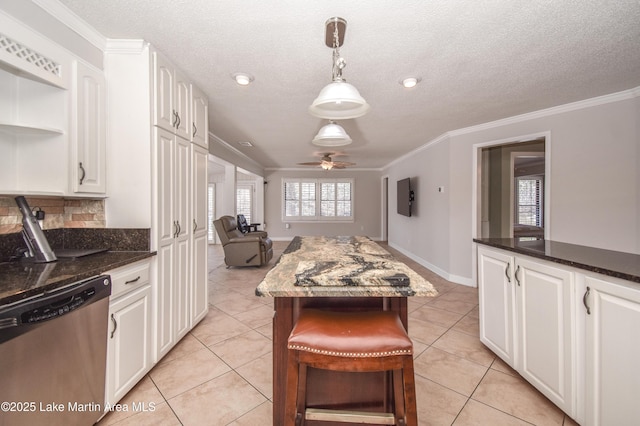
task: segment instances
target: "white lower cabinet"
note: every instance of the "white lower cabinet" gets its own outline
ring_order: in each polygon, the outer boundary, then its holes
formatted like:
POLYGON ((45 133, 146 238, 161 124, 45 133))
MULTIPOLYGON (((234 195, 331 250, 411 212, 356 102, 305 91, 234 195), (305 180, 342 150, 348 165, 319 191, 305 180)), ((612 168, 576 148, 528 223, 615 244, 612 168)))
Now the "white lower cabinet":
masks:
POLYGON ((574 315, 574 274, 547 262, 516 256, 514 278, 516 284, 517 304, 517 313, 518 357, 515 369, 549 399, 571 416, 575 416, 574 389, 575 326, 574 315))
POLYGON ((574 293, 573 274, 550 263, 516 255, 502 250, 478 247, 478 272, 480 307, 480 340, 553 402, 571 416, 575 416, 574 387, 574 323, 573 319, 574 293))
POLYGON ((112 279, 112 293, 109 309, 109 327, 108 334, 105 403, 112 406, 118 402, 152 368, 152 316, 150 270, 150 260, 145 260, 108 272, 112 279))
POLYGON ((614 425, 619 426, 640 424, 640 404, 637 399, 640 394, 640 373, 637 365, 640 358, 640 340, 637 336, 640 323, 640 289, 634 288, 625 281, 609 277, 584 275, 584 295, 580 302, 584 305, 586 328, 585 351, 585 425, 614 425))

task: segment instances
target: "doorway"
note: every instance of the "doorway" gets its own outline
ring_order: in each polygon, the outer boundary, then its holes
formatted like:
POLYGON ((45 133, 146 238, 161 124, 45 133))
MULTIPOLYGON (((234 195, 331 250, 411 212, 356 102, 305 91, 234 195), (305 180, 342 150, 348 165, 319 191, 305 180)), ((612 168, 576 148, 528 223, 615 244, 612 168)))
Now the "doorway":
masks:
POLYGON ((524 140, 509 140, 477 145, 478 167, 478 183, 477 224, 475 235, 480 238, 527 238, 540 239, 548 235, 549 185, 548 134, 524 140))

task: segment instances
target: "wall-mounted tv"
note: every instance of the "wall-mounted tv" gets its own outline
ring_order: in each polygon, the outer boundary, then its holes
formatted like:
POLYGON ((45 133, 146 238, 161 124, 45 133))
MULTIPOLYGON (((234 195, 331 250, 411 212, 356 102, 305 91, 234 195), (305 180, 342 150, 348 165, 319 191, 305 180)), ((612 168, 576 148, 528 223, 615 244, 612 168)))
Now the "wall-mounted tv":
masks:
POLYGON ((412 204, 414 200, 414 193, 411 189, 411 185, 410 178, 407 178, 397 181, 397 213, 406 216, 411 217, 411 210, 412 204))

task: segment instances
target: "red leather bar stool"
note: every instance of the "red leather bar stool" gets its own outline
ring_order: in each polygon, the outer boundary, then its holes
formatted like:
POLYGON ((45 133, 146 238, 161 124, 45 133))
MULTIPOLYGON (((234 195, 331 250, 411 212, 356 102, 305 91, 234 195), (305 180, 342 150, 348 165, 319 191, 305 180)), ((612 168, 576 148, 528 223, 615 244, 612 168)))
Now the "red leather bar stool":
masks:
POLYGON ((413 345, 397 314, 391 311, 335 312, 308 309, 301 312, 288 340, 288 357, 287 384, 285 408, 285 425, 302 425, 306 420, 397 425, 417 426, 417 418, 413 358, 413 345), (330 410, 306 407, 306 367, 345 372, 367 372, 392 371, 395 408, 394 413, 378 413, 358 411, 330 410))

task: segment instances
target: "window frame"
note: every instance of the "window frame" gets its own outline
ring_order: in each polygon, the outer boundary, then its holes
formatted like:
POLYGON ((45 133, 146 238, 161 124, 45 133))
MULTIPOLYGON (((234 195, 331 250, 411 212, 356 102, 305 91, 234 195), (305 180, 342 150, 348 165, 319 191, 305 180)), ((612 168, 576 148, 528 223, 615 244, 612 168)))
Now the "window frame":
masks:
POLYGON ((515 200, 514 207, 514 224, 516 225, 533 226, 542 228, 545 224, 545 210, 544 206, 545 192, 545 179, 544 175, 528 175, 526 176, 520 176, 515 178, 515 192, 514 196, 515 200), (536 181, 536 190, 537 194, 535 196, 537 203, 533 204, 520 204, 520 189, 519 185, 520 181, 536 181), (535 218, 538 219, 539 224, 535 224, 533 225, 520 223, 520 205, 527 207, 533 207, 536 211, 535 218))
MULTIPOLYGON (((281 187, 281 217, 283 222, 314 223, 351 223, 355 222, 355 179, 351 178, 282 178, 281 187), (287 183, 310 183, 314 184, 315 194, 315 215, 311 216, 286 216, 286 202, 292 200, 286 200, 286 193, 285 188, 287 183), (322 184, 329 183, 333 184, 337 187, 337 183, 348 183, 350 186, 350 216, 321 216, 322 196, 322 184)), ((298 212, 302 212, 302 198, 298 199, 298 212)), ((339 200, 333 200, 336 207, 339 200)))

